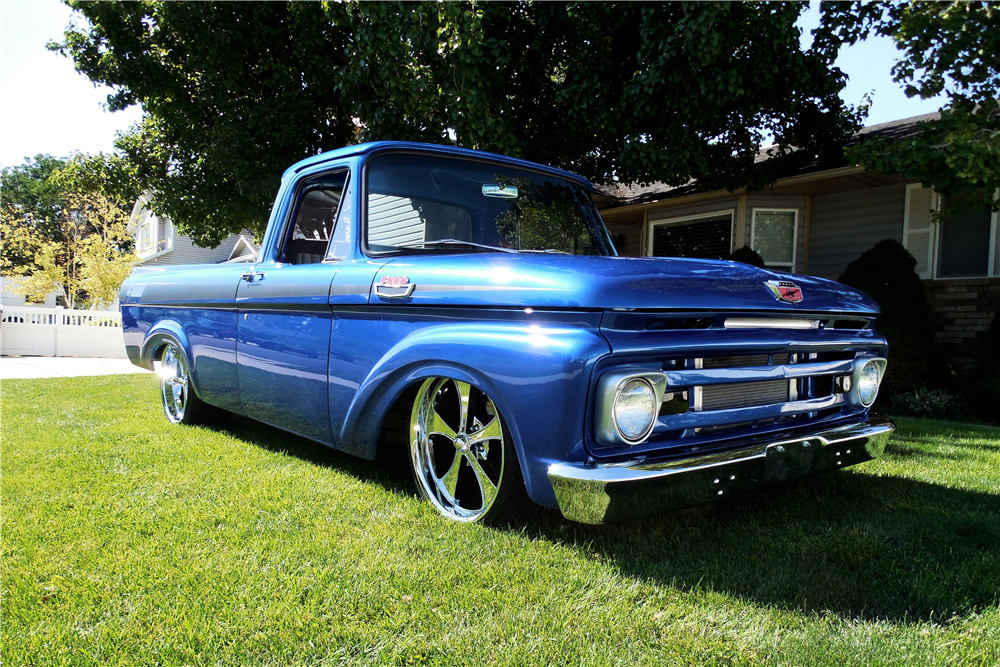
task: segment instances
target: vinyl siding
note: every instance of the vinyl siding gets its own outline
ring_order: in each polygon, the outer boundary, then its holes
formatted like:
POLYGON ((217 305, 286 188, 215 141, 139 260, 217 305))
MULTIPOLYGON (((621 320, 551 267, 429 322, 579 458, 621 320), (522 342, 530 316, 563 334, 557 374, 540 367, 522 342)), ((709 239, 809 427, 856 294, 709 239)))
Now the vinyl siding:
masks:
POLYGON ((615 240, 620 235, 624 235, 624 243, 618 249, 619 255, 633 257, 640 256, 641 252, 642 223, 630 224, 617 224, 608 222, 606 225, 609 233, 615 240))
POLYGON ((232 234, 223 241, 215 248, 202 248, 195 245, 189 237, 175 233, 173 241, 173 247, 171 251, 147 261, 143 262, 142 266, 159 266, 189 264, 210 264, 225 261, 229 256, 239 238, 239 234, 232 234))
POLYGON ((809 268, 812 275, 836 278, 843 272, 847 265, 880 241, 887 238, 902 242, 903 223, 905 199, 905 184, 898 184, 814 197, 812 201, 809 268))

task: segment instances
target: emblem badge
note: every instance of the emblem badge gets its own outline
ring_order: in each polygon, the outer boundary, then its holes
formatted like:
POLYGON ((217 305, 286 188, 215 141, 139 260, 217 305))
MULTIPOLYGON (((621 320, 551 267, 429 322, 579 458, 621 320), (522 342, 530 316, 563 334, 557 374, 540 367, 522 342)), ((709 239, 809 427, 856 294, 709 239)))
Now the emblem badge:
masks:
POLYGON ((777 280, 766 281, 765 284, 777 299, 792 303, 797 303, 803 301, 803 295, 802 290, 791 281, 777 280))
POLYGON ((409 278, 405 276, 383 276, 380 285, 388 287, 406 287, 409 283, 409 278))

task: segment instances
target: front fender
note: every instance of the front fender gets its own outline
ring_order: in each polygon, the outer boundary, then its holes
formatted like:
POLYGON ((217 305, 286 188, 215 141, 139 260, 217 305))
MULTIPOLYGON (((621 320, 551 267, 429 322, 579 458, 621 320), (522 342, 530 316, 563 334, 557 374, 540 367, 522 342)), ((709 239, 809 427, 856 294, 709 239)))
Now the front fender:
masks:
POLYGON ((428 377, 441 376, 466 381, 486 392, 501 411, 513 439, 529 495, 538 503, 555 507, 555 497, 545 471, 554 462, 586 460, 583 437, 588 391, 594 365, 601 356, 610 353, 610 347, 596 327, 496 322, 473 324, 439 324, 417 329, 398 342, 376 363, 358 389, 349 408, 337 447, 364 458, 374 458, 378 433, 390 407, 408 387, 428 377))

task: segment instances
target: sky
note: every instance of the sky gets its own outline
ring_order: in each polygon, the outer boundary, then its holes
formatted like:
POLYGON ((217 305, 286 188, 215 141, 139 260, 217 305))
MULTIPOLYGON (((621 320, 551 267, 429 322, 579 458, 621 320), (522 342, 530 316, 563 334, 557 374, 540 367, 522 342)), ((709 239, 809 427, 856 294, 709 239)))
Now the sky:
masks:
MULTIPOLYGON (((109 88, 95 85, 75 71, 70 59, 44 49, 47 42, 60 39, 70 20, 71 10, 55 0, 0 0, 0 158, 0 165, 9 166, 21 163, 24 157, 44 153, 64 158, 77 151, 87 153, 112 152, 116 132, 125 131, 142 116, 137 106, 113 114, 104 109, 109 88)), ((908 99, 891 79, 890 70, 898 52, 888 38, 874 38, 843 50, 836 64, 850 76, 850 82, 840 96, 850 104, 858 104, 865 93, 873 91, 873 106, 866 122, 870 125, 936 111, 942 103, 942 98, 930 100, 908 99)), ((798 24, 807 31, 819 24, 818 2, 812 2, 809 10, 802 15, 798 24)), ((805 34, 805 44, 811 43, 811 36, 805 34)))

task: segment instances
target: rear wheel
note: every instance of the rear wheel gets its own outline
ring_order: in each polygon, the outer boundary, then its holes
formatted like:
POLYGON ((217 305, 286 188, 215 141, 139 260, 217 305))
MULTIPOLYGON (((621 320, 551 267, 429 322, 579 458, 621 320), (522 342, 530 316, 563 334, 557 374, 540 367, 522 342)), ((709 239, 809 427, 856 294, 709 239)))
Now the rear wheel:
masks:
POLYGON ((410 455, 412 469, 418 490, 442 516, 456 521, 500 524, 527 519, 537 507, 528 497, 514 447, 501 415, 492 400, 482 391, 466 382, 439 377, 425 380, 415 398, 411 414, 410 455))
POLYGON ((166 416, 170 422, 191 425, 215 423, 223 413, 219 409, 207 404, 197 397, 191 385, 189 364, 182 350, 173 343, 168 343, 161 351, 158 359, 154 361, 154 369, 160 377, 162 405, 166 416))

